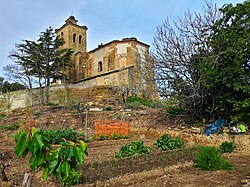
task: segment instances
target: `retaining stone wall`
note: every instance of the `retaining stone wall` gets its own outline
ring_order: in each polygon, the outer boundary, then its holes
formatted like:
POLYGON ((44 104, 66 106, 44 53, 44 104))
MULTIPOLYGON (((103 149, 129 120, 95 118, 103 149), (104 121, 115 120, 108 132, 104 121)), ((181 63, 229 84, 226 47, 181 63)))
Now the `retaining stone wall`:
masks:
MULTIPOLYGON (((85 85, 75 84, 71 84, 66 86, 62 85, 52 86, 49 89, 49 102, 57 104, 59 104, 60 100, 59 96, 59 92, 63 92, 67 93, 68 97, 81 97, 87 95, 94 101, 99 100, 107 100, 113 97, 114 97, 114 92, 110 87, 106 86, 102 86, 86 87, 85 85)), ((1 107, 9 108, 11 109, 24 108, 30 106, 31 101, 31 98, 28 91, 26 90, 21 90, 17 91, 14 91, 10 93, 4 95, 0 95, 0 103, 2 103, 1 107), (9 107, 6 107, 8 103, 9 107)), ((39 105, 39 89, 34 89, 33 92, 33 105, 39 105)))

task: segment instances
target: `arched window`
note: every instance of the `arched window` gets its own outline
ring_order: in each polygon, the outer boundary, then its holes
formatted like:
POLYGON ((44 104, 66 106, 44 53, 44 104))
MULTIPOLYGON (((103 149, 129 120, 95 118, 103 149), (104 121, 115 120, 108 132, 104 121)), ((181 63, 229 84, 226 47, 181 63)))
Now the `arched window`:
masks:
POLYGON ((74 32, 73 37, 73 42, 76 42, 76 34, 74 32))
POLYGON ((80 34, 79 36, 79 44, 81 44, 82 40, 82 36, 80 34))
POLYGON ((98 64, 98 70, 100 73, 103 69, 103 66, 101 61, 99 61, 98 64))
POLYGON ((63 37, 64 33, 62 31, 61 33, 61 37, 63 37))

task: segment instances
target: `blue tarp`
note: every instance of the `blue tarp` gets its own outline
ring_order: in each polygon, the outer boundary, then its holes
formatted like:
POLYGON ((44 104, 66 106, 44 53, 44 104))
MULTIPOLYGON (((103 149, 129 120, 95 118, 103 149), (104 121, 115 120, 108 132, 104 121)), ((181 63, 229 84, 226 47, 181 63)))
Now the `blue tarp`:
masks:
POLYGON ((227 124, 227 121, 223 119, 219 119, 214 122, 214 123, 207 125, 204 131, 204 135, 205 133, 208 137, 209 136, 213 133, 217 133, 218 134, 222 132, 223 132, 224 126, 225 125, 227 124))

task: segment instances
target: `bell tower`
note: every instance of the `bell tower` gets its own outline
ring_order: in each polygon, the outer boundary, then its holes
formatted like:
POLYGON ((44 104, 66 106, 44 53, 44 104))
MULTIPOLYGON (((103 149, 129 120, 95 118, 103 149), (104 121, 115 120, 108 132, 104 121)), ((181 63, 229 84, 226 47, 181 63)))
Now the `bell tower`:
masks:
POLYGON ((65 43, 63 47, 67 48, 71 48, 74 52, 74 54, 75 54, 79 52, 86 52, 87 46, 87 29, 89 29, 85 26, 81 26, 76 23, 78 23, 78 19, 77 21, 74 16, 71 16, 66 20, 64 25, 58 29, 56 29, 56 35, 64 39, 65 43))
POLYGON ((66 18, 65 24, 58 29, 54 30, 56 31, 56 35, 64 39, 65 44, 61 47, 64 48, 69 48, 73 50, 72 60, 73 64, 74 65, 70 67, 66 70, 67 78, 66 78, 68 82, 74 82, 78 80, 83 79, 85 75, 83 66, 86 61, 87 57, 87 32, 88 28, 85 26, 78 25, 78 20, 76 20, 74 16, 70 16, 67 20, 66 18))

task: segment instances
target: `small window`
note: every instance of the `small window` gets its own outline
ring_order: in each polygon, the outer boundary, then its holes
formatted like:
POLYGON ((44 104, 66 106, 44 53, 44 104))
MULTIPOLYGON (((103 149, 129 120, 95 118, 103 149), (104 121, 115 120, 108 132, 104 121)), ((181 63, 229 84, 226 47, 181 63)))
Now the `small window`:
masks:
POLYGON ((103 66, 101 61, 99 61, 98 64, 98 70, 100 73, 103 69, 103 66))
POLYGON ((64 33, 62 31, 61 33, 61 37, 63 37, 64 33))
POLYGON ((81 34, 79 37, 79 44, 81 44, 82 38, 81 34))
POLYGON ((76 34, 74 32, 73 37, 73 42, 76 42, 76 34))

